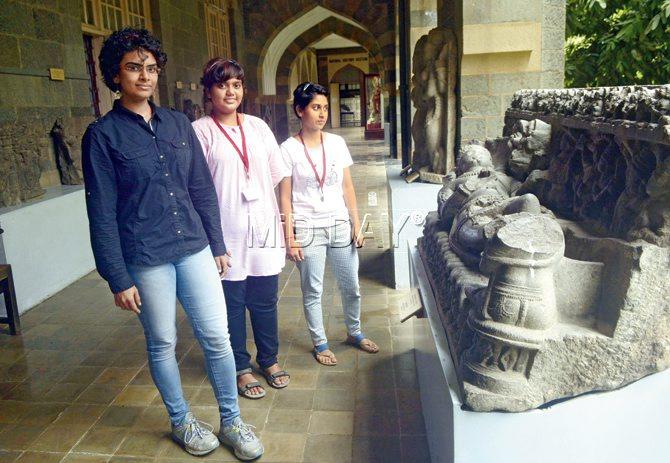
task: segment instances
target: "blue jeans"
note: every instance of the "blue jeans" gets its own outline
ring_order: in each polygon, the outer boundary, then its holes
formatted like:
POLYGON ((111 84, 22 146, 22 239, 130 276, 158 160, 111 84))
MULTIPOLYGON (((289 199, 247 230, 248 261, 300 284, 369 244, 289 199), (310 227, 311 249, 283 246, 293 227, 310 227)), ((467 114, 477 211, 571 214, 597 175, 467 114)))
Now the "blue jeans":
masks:
POLYGON ((237 372, 250 368, 250 356, 246 347, 246 309, 248 308, 257 351, 256 360, 261 369, 265 369, 277 363, 278 345, 277 297, 278 291, 278 275, 270 276, 248 276, 245 280, 237 281, 223 281, 223 286, 226 302, 231 343, 234 355, 237 372))
POLYGON ((220 280, 209 245, 200 252, 166 264, 155 266, 127 266, 141 297, 140 317, 147 343, 148 360, 151 374, 170 416, 172 423, 177 425, 182 423, 190 408, 184 398, 175 353, 177 339, 176 318, 176 298, 178 297, 191 324, 196 337, 204 352, 207 372, 217 400, 223 425, 228 425, 240 414, 237 398, 235 367, 228 331, 225 303, 220 280))

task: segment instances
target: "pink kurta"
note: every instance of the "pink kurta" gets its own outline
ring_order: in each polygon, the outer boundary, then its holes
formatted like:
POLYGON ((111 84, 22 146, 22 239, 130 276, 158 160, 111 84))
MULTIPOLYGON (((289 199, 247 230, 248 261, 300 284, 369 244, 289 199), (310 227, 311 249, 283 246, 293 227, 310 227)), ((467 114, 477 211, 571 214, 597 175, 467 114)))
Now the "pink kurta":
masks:
MULTIPOLYGON (((221 221, 226 247, 232 253, 231 266, 224 279, 234 281, 244 280, 248 276, 266 276, 279 274, 285 263, 284 237, 274 188, 283 178, 291 176, 284 163, 274 135, 264 121, 254 116, 243 115, 242 127, 245 135, 249 160, 249 180, 246 175, 243 163, 236 150, 209 116, 203 117, 192 124, 199 139, 216 188, 221 215, 221 221), (254 192, 257 199, 247 200, 244 195, 250 190, 254 192)), ((242 141, 239 127, 222 125, 224 129, 241 150, 242 141)))

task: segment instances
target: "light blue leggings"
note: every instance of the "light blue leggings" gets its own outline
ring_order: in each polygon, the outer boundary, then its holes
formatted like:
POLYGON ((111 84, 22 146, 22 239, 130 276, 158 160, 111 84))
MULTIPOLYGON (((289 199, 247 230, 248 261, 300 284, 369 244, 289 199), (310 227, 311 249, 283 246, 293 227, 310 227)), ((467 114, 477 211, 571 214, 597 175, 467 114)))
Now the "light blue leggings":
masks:
POLYGON ((361 303, 358 274, 359 264, 358 252, 351 238, 351 227, 349 223, 340 223, 334 226, 323 228, 296 229, 297 238, 303 243, 304 261, 297 263, 300 273, 304 312, 310 334, 314 346, 320 346, 328 342, 323 324, 323 317, 321 301, 323 289, 323 279, 327 259, 336 278, 340 292, 347 330, 350 335, 357 338, 361 335, 360 319, 361 303))

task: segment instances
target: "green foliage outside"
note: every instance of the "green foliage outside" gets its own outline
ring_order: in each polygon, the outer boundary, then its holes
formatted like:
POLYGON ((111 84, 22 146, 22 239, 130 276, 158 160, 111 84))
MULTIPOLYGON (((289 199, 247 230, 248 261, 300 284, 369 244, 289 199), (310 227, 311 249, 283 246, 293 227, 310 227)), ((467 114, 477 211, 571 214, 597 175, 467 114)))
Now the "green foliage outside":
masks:
POLYGON ((670 84, 670 0, 567 0, 566 50, 565 81, 566 87, 582 87, 645 84, 670 84))

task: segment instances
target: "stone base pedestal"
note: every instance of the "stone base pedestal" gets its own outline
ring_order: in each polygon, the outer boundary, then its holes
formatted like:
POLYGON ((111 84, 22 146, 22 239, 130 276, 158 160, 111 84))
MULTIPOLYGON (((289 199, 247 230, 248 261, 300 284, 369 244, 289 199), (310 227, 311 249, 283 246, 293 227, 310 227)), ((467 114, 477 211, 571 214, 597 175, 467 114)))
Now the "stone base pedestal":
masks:
POLYGON ((394 288, 409 288, 409 261, 407 251, 407 242, 413 246, 422 234, 426 215, 437 208, 436 197, 441 185, 416 182, 409 184, 400 176, 401 167, 399 164, 386 166, 389 207, 389 214, 390 234, 393 258, 394 272, 394 288))
MULTIPOLYGON (((11 263, 13 272, 19 310, 22 313, 61 290, 94 269, 95 265, 90 245, 84 190, 82 186, 49 187, 45 195, 36 200, 14 207, 0 209, 0 225, 5 231, 0 237, 5 256, 0 256, 0 262, 11 263)), ((4 309, 0 301, 0 313, 4 313, 4 309)))
POLYGON ((654 374, 614 391, 587 394, 540 409, 517 413, 464 411, 461 407, 463 403, 451 355, 435 301, 422 261, 415 246, 410 246, 411 283, 420 289, 427 317, 415 323, 415 355, 425 424, 432 462, 437 463, 521 463, 542 461, 546 463, 588 462, 629 463, 634 461, 659 463, 670 461, 670 422, 667 418, 670 413, 670 369, 654 374))

